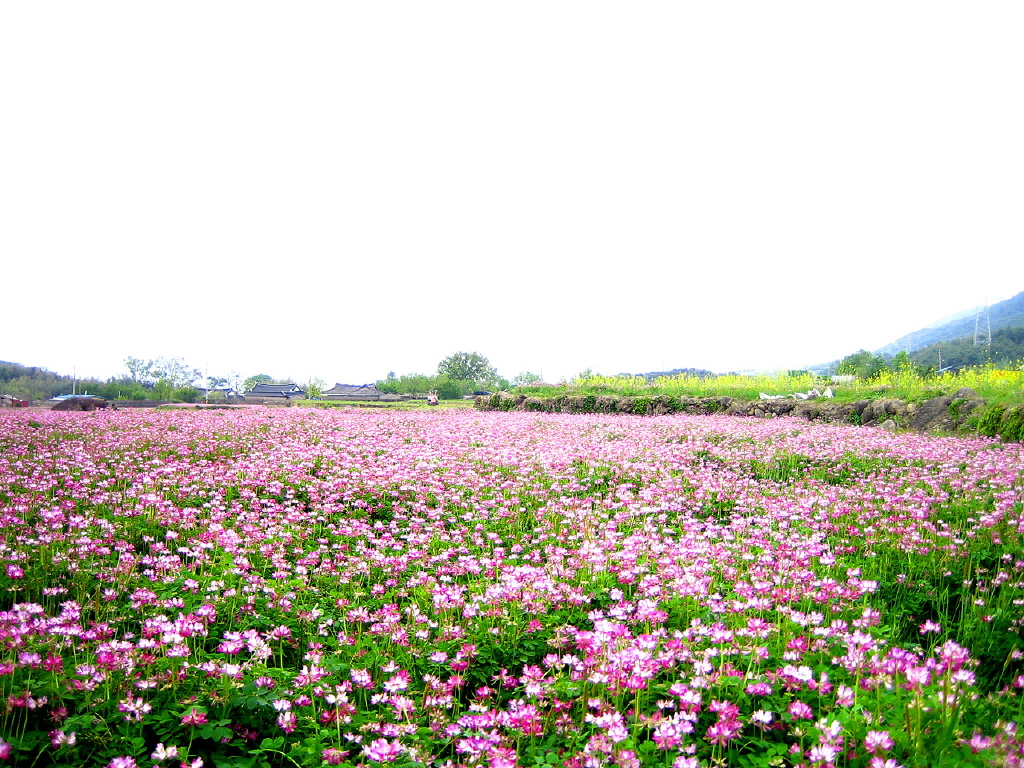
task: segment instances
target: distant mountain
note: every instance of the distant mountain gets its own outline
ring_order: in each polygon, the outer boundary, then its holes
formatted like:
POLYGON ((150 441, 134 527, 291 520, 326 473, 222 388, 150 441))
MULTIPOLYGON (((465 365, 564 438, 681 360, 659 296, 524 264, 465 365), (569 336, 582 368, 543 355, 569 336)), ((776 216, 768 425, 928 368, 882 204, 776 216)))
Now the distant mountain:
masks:
POLYGON ((630 373, 621 373, 616 375, 629 377, 636 376, 640 376, 650 380, 661 377, 673 377, 683 375, 699 378, 712 377, 718 375, 709 370, 692 368, 678 368, 668 371, 656 371, 636 374, 630 373))
POLYGON ((910 352, 910 358, 915 365, 936 370, 958 369, 992 363, 1012 366, 1024 359, 1024 325, 993 331, 990 345, 982 345, 974 344, 973 333, 955 340, 942 342, 910 352))
MULTIPOLYGON (((961 312, 939 321, 932 325, 902 336, 894 342, 876 350, 875 355, 892 356, 904 350, 915 351, 938 343, 951 341, 974 335, 977 315, 977 308, 961 312)), ((987 312, 992 333, 1004 329, 1024 326, 1024 291, 1009 299, 990 305, 987 312)))

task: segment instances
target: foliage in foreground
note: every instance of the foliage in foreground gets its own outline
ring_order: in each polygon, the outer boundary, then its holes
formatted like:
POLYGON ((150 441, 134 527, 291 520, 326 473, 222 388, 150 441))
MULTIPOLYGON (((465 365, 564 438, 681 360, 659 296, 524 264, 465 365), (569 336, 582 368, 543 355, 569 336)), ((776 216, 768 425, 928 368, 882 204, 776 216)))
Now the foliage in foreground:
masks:
POLYGON ((605 766, 897 766, 1019 764, 1022 667, 1019 636, 1024 594, 1021 446, 800 423, 677 416, 666 418, 251 408, 234 412, 0 413, 0 681, 7 706, 0 719, 0 757, 17 765, 132 766, 399 765, 594 768, 605 766))

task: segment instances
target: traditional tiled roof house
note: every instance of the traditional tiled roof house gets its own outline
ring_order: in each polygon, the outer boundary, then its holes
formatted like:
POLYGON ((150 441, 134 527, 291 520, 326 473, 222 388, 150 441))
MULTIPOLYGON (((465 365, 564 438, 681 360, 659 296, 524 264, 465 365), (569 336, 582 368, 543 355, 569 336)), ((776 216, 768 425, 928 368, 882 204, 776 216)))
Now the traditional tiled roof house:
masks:
POLYGON ((349 385, 337 383, 330 389, 322 392, 322 396, 326 399, 364 401, 401 401, 401 396, 383 392, 372 385, 349 385))
POLYGON ((306 397, 306 392, 293 383, 285 384, 272 384, 260 383, 253 386, 252 390, 247 390, 244 394, 245 397, 301 399, 306 397))

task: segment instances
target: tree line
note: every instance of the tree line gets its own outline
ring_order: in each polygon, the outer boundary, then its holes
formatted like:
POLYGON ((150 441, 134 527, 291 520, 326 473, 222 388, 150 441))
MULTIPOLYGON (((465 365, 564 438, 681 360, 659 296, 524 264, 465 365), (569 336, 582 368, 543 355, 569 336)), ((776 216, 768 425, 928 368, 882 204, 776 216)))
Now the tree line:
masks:
MULTIPOLYGON (((145 359, 130 356, 125 359, 126 374, 103 380, 62 375, 39 367, 32 367, 10 362, 0 362, 0 392, 35 401, 43 401, 59 395, 88 393, 109 399, 194 402, 206 396, 225 397, 215 390, 232 389, 241 392, 250 390, 259 383, 297 383, 289 378, 276 378, 262 372, 242 380, 239 376, 207 376, 180 357, 145 359), (202 380, 203 389, 196 386, 202 380), (210 396, 205 390, 214 391, 210 396)), ((539 381, 540 377, 530 372, 521 373, 510 381, 500 376, 486 357, 475 352, 457 352, 441 360, 435 374, 407 374, 399 377, 393 372, 375 384, 383 391, 398 394, 421 395, 435 389, 442 399, 458 399, 481 390, 493 391, 539 381)), ((309 397, 319 398, 327 385, 319 377, 312 377, 301 385, 309 397)))
POLYGON ((527 371, 519 373, 510 380, 499 375, 488 359, 477 352, 456 352, 439 362, 436 374, 407 374, 400 377, 390 371, 387 378, 377 381, 375 386, 382 391, 395 394, 418 395, 432 390, 437 391, 440 399, 445 400, 459 399, 477 392, 495 392, 542 382, 540 375, 527 371))
MULTIPOLYGON (((150 360, 129 357, 125 359, 126 374, 103 380, 92 378, 79 378, 55 373, 43 368, 0 361, 0 388, 4 393, 35 401, 40 401, 67 394, 88 394, 110 399, 194 402, 202 395, 194 383, 203 376, 200 370, 187 365, 182 358, 158 358, 150 360)), ((210 382, 227 383, 227 378, 210 377, 210 382)))

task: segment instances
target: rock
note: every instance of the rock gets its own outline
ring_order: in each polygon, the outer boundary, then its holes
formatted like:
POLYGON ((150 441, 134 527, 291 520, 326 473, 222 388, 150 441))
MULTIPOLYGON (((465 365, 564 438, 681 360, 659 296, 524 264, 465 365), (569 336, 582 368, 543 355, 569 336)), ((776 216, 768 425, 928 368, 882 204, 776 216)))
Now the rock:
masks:
POLYGON ((959 411, 960 415, 965 417, 977 408, 986 405, 986 400, 979 398, 972 398, 963 403, 959 407, 959 411))
POLYGON ((99 398, 89 397, 71 397, 60 402, 53 406, 51 410, 58 411, 90 411, 107 408, 110 404, 105 400, 99 398))
POLYGON ((812 402, 796 403, 792 416, 804 416, 810 421, 817 421, 835 423, 849 422, 849 417, 853 410, 851 405, 822 402, 812 402))
POLYGON ((861 413, 861 424, 866 425, 872 425, 885 421, 887 417, 892 416, 905 421, 908 414, 907 406, 903 401, 893 398, 884 398, 870 402, 861 413))
POLYGON ((891 419, 886 419, 880 426, 881 429, 888 432, 895 432, 898 427, 897 423, 891 419))
POLYGON ((863 415, 864 410, 873 402, 866 399, 856 401, 851 404, 853 411, 859 415, 863 415))
POLYGON ((955 392, 953 396, 954 399, 962 399, 966 400, 977 399, 978 397, 977 393, 970 387, 963 387, 955 392))
POLYGON ((952 428, 953 424, 948 405, 953 401, 953 397, 936 397, 921 403, 910 423, 912 429, 920 431, 952 428))

